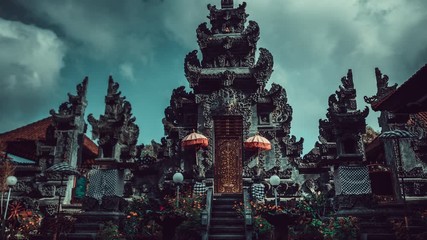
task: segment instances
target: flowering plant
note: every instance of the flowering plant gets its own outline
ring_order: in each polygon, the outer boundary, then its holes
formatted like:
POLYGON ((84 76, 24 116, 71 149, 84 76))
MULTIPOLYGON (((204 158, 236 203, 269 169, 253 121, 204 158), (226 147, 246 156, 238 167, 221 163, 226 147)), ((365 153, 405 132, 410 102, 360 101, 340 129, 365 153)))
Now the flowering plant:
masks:
POLYGON ((184 218, 184 221, 176 228, 175 239, 180 240, 200 239, 201 229, 201 213, 205 206, 204 201, 204 195, 197 195, 193 194, 189 191, 190 192, 184 192, 177 202, 176 197, 170 197, 166 198, 168 205, 167 209, 170 209, 169 212, 175 214, 180 217, 184 218))
POLYGON ((8 235, 13 236, 18 235, 25 239, 29 239, 31 235, 35 235, 39 233, 39 231, 41 224, 42 218, 41 214, 37 211, 26 208, 21 202, 17 201, 13 201, 9 206, 10 210, 7 217, 7 225, 8 235))
POLYGON ((157 216, 156 209, 160 208, 158 202, 152 199, 144 198, 139 199, 135 199, 129 204, 125 221, 124 228, 124 232, 128 239, 134 239, 149 238, 151 237, 155 239, 160 235, 161 229, 160 225, 156 221, 157 216))
POLYGON ((254 218, 254 229, 259 239, 267 239, 268 237, 272 232, 274 228, 267 220, 259 215, 255 215, 254 218))
POLYGON ((97 236, 97 240, 125 240, 124 236, 119 232, 119 227, 111 221, 109 221, 104 224, 103 228, 99 231, 97 236))
POLYGON ((298 228, 302 228, 299 232, 291 231, 291 239, 305 239, 300 236, 306 235, 310 236, 310 239, 326 239, 330 240, 349 239, 356 239, 358 232, 357 218, 352 216, 344 217, 336 217, 332 211, 328 211, 326 207, 326 196, 319 192, 305 196, 297 202, 295 210, 297 211, 299 216, 298 220, 298 228))
POLYGON ((176 196, 165 196, 165 200, 160 207, 158 213, 161 215, 169 215, 167 216, 174 215, 184 217, 184 218, 199 217, 201 212, 204 207, 203 200, 204 202, 203 195, 194 195, 190 192, 183 192, 177 202, 176 196))

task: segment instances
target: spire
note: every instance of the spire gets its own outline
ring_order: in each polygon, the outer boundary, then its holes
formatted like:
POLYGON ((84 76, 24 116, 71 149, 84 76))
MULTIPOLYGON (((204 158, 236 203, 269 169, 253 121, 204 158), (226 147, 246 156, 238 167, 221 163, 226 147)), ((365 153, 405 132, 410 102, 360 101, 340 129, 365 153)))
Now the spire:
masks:
POLYGON ((233 0, 221 0, 221 6, 223 9, 227 9, 232 8, 234 7, 233 0))

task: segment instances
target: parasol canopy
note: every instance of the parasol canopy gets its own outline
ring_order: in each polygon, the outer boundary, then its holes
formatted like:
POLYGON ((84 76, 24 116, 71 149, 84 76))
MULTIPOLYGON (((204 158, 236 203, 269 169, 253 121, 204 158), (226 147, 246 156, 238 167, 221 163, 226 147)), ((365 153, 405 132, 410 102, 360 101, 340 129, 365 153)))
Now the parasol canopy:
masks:
MULTIPOLYGON (((64 179, 65 176, 76 175, 80 175, 80 172, 69 164, 68 162, 62 162, 55 164, 46 170, 46 172, 57 173, 59 173, 61 176, 61 181, 60 186, 62 186, 64 179)), ((57 216, 59 215, 61 206, 61 200, 62 196, 63 195, 59 194, 58 201, 57 216)), ((57 235, 57 228, 55 231, 54 239, 56 239, 57 235)))
POLYGON ((404 130, 395 130, 391 131, 387 131, 382 133, 379 137, 383 139, 391 139, 408 138, 416 138, 418 137, 414 134, 408 131, 404 130))
POLYGON ((59 173, 62 175, 80 175, 80 172, 69 164, 70 163, 65 162, 61 162, 56 164, 45 170, 47 171, 45 172, 59 173))
POLYGON ((201 147, 207 147, 208 145, 208 138, 201 134, 194 132, 188 135, 183 138, 181 143, 182 147, 194 147, 192 146, 201 147))
POLYGON ((257 132, 254 136, 248 138, 244 143, 245 148, 251 149, 262 150, 271 150, 271 144, 269 140, 264 137, 260 136, 257 132))

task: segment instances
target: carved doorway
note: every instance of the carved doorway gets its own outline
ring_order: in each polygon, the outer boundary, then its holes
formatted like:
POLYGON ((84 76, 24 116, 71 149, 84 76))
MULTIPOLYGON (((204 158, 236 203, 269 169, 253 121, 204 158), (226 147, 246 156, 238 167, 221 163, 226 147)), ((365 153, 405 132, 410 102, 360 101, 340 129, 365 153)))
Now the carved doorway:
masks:
POLYGON ((215 141, 214 184, 215 193, 227 194, 236 193, 242 193, 242 157, 243 125, 241 116, 222 116, 214 118, 215 141))

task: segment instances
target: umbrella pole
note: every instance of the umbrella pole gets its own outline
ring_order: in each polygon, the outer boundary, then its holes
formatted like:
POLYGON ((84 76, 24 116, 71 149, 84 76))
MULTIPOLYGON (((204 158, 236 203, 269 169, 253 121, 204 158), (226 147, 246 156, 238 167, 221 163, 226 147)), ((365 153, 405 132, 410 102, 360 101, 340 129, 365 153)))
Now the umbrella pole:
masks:
MULTIPOLYGON (((53 238, 53 240, 56 240, 57 238, 58 232, 59 216, 61 204, 61 198, 62 196, 60 191, 59 192, 58 205, 56 218, 55 231, 53 238)), ((61 174, 61 180, 59 188, 60 189, 60 188, 63 184, 64 176, 65 175, 61 174)))
POLYGON ((397 155, 399 159, 399 172, 401 179, 401 193, 403 196, 404 210, 405 216, 404 216, 406 231, 408 228, 408 222, 407 209, 406 196, 405 189, 404 174, 403 163, 401 154, 400 149, 400 141, 397 141, 397 155))
MULTIPOLYGON (((57 211, 57 216, 59 216, 61 204, 61 198, 62 196, 60 191, 59 194, 58 206, 57 211)), ((64 177, 63 174, 61 174, 61 177, 60 188, 63 184, 64 177)))
POLYGON ((196 166, 199 167, 199 164, 197 154, 198 148, 196 145, 195 150, 195 156, 196 166))
POLYGON ((260 150, 261 149, 257 148, 257 155, 256 159, 257 171, 257 176, 260 176, 260 172, 262 171, 260 171, 259 160, 259 154, 260 150))

